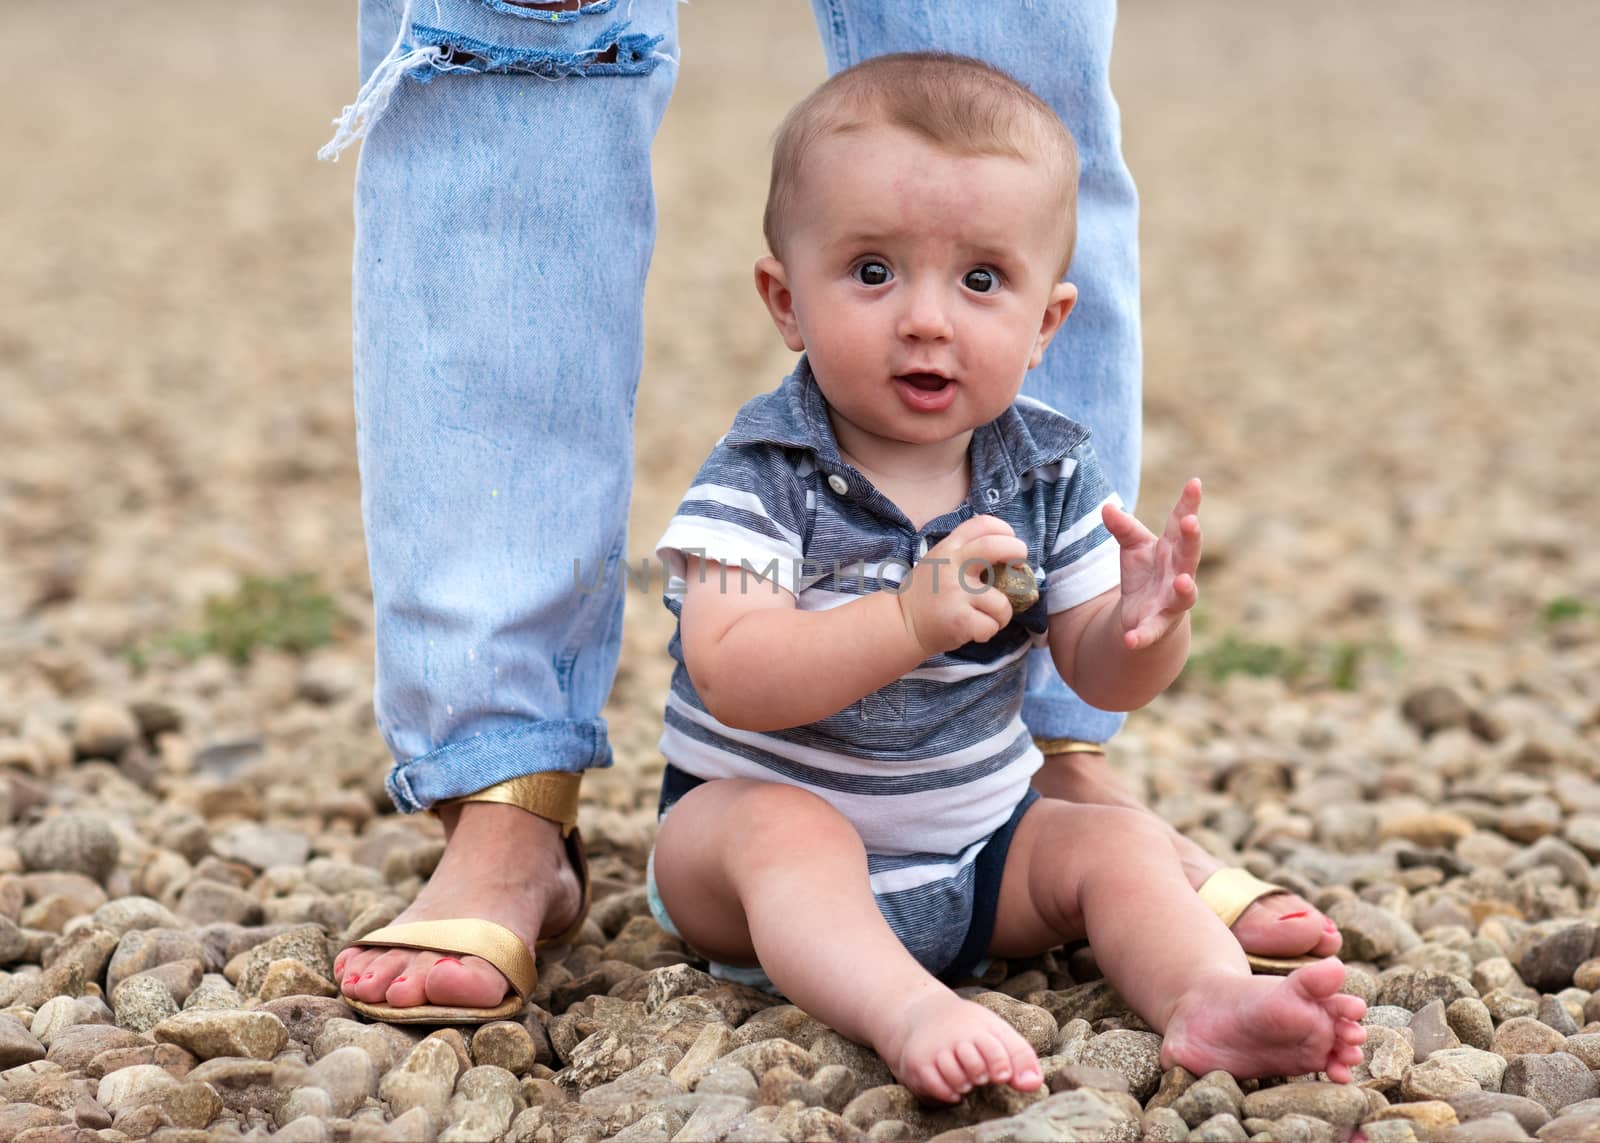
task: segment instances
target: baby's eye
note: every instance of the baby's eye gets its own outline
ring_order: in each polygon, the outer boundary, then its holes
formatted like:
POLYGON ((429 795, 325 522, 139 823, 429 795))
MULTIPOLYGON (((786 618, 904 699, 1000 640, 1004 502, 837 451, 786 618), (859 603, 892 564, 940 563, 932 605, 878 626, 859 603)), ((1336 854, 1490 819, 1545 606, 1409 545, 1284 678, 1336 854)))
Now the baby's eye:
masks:
POLYGON ((973 292, 983 294, 992 292, 999 288, 999 279, 997 274, 990 270, 980 267, 968 271, 963 278, 963 285, 973 292))
POLYGON ((853 272, 853 276, 864 285, 873 286, 883 285, 892 278, 892 274, 888 267, 880 261, 868 260, 858 265, 853 272))

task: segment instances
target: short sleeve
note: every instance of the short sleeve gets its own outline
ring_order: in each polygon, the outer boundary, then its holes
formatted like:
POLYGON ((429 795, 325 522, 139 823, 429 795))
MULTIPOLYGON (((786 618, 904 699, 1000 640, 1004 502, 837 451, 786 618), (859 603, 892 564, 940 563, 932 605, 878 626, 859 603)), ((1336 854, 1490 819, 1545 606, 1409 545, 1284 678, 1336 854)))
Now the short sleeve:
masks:
POLYGON ((1088 442, 1077 445, 1061 463, 1048 518, 1056 521, 1055 535, 1046 542, 1045 566, 1047 611, 1052 614, 1072 608, 1120 584, 1120 552, 1118 544, 1103 524, 1101 513, 1105 503, 1122 504, 1088 442))
POLYGON ((806 512, 805 493, 784 450, 772 445, 729 445, 721 441, 703 465, 656 547, 656 555, 665 570, 668 602, 682 597, 688 556, 719 562, 733 568, 747 567, 798 595, 796 576, 802 562, 806 512))

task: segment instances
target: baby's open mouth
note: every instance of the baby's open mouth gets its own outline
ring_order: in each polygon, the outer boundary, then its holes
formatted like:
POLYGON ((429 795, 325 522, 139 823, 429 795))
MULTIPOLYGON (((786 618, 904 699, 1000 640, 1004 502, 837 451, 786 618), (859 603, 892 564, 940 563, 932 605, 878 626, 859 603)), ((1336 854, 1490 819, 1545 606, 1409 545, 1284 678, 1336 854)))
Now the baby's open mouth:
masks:
POLYGON ((941 390, 950 383, 951 379, 930 373, 910 373, 898 375, 897 379, 903 381, 920 390, 932 392, 941 390))

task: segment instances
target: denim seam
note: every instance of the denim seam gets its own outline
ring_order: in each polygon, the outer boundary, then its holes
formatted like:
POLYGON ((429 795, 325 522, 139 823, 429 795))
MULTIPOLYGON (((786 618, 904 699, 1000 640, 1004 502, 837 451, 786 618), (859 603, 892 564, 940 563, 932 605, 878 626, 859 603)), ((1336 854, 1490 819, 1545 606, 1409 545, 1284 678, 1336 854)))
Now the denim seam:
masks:
POLYGON ((828 11, 828 31, 833 43, 839 71, 851 66, 855 62, 851 57, 847 32, 847 19, 840 0, 822 0, 828 11))
POLYGON ((593 645, 591 634, 600 620, 601 610, 596 604, 596 595, 602 603, 609 598, 603 586, 615 582, 618 562, 622 557, 626 540, 625 531, 607 552, 603 567, 602 591, 579 593, 588 605, 580 609, 582 625, 574 628, 571 639, 555 659, 558 690, 564 695, 571 692, 571 680, 578 656, 585 648, 593 645))
POLYGON ((505 0, 477 0, 483 5, 493 11, 523 19, 529 19, 554 23, 571 22, 581 18, 603 14, 615 8, 618 0, 595 0, 591 3, 583 4, 575 11, 557 10, 553 11, 527 7, 523 5, 509 3, 505 0))
POLYGON ((486 42, 438 28, 413 23, 408 39, 442 49, 446 55, 415 71, 414 79, 425 84, 442 72, 500 73, 533 74, 551 78, 582 76, 641 75, 653 72, 662 58, 653 52, 665 36, 625 32, 626 22, 610 25, 585 50, 576 52, 529 48, 516 48, 486 42), (613 62, 583 63, 581 56, 599 54, 614 47, 618 58, 613 62), (474 57, 473 63, 458 62, 457 54, 474 57))
POLYGON ((398 807, 406 812, 416 812, 428 808, 417 794, 408 777, 408 770, 466 748, 481 749, 486 745, 511 744, 522 738, 533 737, 543 732, 531 730, 532 725, 549 726, 559 722, 566 729, 572 731, 583 748, 586 757, 581 765, 530 769, 526 773, 572 772, 579 773, 602 765, 602 741, 604 739, 595 721, 543 720, 524 728, 474 735, 469 739, 444 744, 403 764, 398 764, 388 774, 388 788, 398 807))

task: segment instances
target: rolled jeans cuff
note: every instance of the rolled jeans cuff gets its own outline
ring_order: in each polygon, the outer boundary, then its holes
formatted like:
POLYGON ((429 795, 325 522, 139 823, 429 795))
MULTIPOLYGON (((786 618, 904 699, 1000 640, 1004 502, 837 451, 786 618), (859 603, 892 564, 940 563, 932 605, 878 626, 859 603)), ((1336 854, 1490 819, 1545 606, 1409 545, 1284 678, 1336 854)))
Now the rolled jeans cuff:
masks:
POLYGON ((386 778, 386 788, 398 809, 408 813, 423 811, 442 801, 470 794, 512 778, 551 771, 574 772, 611 766, 612 760, 605 720, 584 721, 539 721, 520 728, 479 734, 394 765, 386 778))

